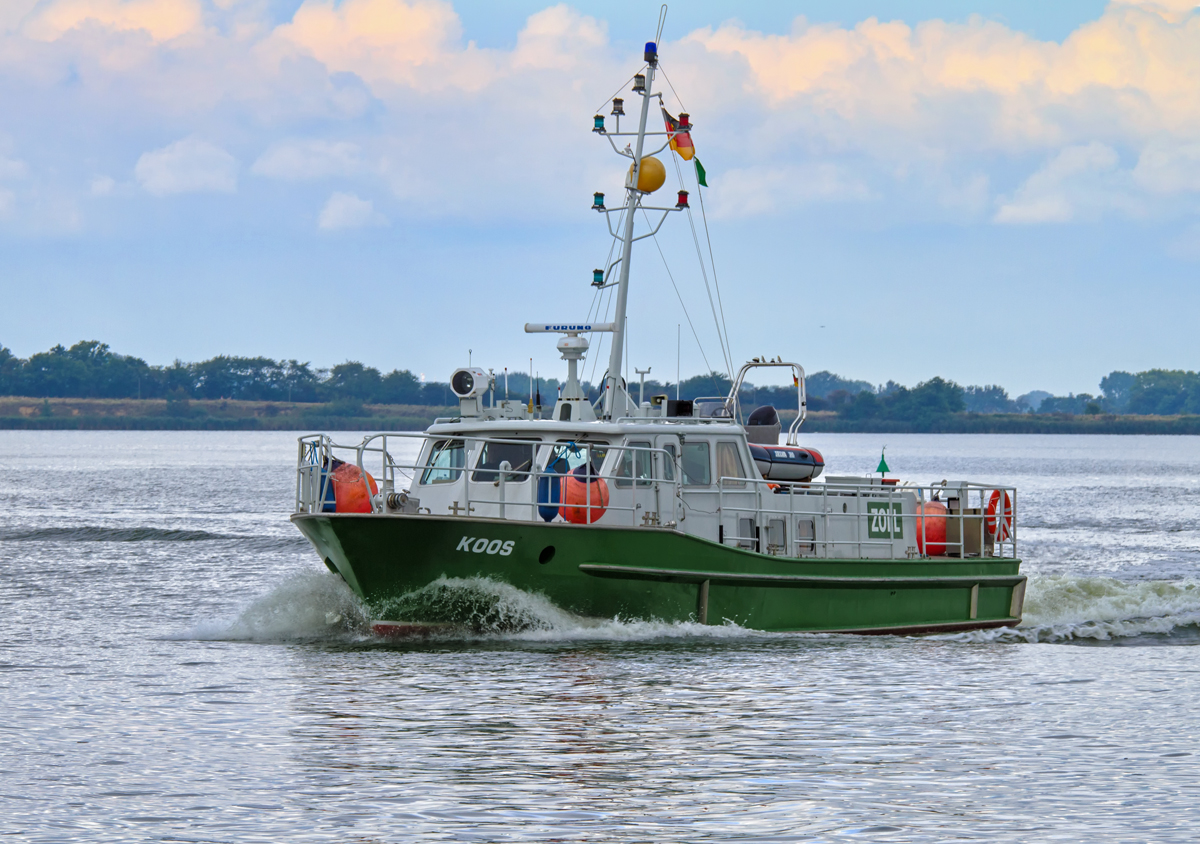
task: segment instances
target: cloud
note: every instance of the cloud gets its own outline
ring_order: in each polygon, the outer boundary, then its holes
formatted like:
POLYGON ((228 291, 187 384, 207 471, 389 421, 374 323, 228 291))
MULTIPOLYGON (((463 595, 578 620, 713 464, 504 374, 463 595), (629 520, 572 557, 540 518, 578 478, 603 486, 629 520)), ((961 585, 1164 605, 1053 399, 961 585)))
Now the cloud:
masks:
POLYGON ((1200 15, 1149 5, 1112 4, 1099 19, 1081 26, 1061 43, 1044 42, 980 17, 961 24, 932 20, 913 25, 867 19, 852 28, 810 24, 800 17, 790 35, 772 35, 749 31, 735 24, 693 32, 684 40, 704 49, 706 87, 730 97, 756 97, 769 112, 802 112, 805 130, 840 144, 880 152, 917 143, 962 151, 995 150, 1011 153, 1100 139, 1110 143, 1144 140, 1158 133, 1195 134, 1200 128, 1200 97, 1196 97, 1196 80, 1200 75, 1200 15))
POLYGON ((1133 171, 1133 177, 1138 186, 1152 193, 1165 194, 1200 191, 1200 143, 1153 142, 1142 151, 1137 164, 1133 171))
POLYGON ((206 141, 192 137, 182 139, 160 149, 144 153, 135 166, 135 177, 144 190, 151 194, 158 196, 186 193, 201 193, 208 192, 231 193, 237 190, 237 162, 228 152, 206 141))
MULTIPOLYGON (((0 86, 24 94, 8 125, 21 134, 20 150, 42 146, 51 129, 28 118, 57 109, 95 127, 124 155, 140 138, 190 136, 191 140, 142 155, 135 180, 149 194, 237 190, 238 163, 224 149, 262 149, 250 172, 279 182, 377 178, 389 189, 400 213, 478 219, 551 218, 573 197, 618 188, 623 166, 595 149, 577 150, 593 108, 640 59, 625 43, 611 44, 605 23, 559 3, 530 15, 511 48, 482 48, 464 40, 461 19, 448 0, 304 0, 280 23, 259 0, 48 0, 22 14, 19 33, 0 37, 0 86), (506 198, 502 205, 474 201, 480 193, 506 198), (95 115, 122 115, 119 126, 95 115)), ((697 30, 661 47, 672 84, 692 109, 696 143, 714 182, 714 209, 726 216, 753 216, 815 204, 871 201, 874 206, 1031 224, 1087 220, 1103 213, 1183 212, 1200 179, 1200 16, 1187 2, 1117 2, 1059 43, 1040 40, 994 21, 864 21, 850 27, 796 20, 785 34, 757 32, 735 23, 697 30), (994 193, 1032 160, 1043 165, 997 202, 994 193), (1137 166, 1105 165, 1094 153, 1100 147, 1137 166), (1068 172, 1079 155, 1092 163, 1068 172)), ((120 159, 89 159, 91 144, 65 133, 48 171, 75 167, 72 184, 85 195, 96 171, 116 172, 120 159)))
POLYGON ((39 5, 39 0, 8 0, 0 5, 0 34, 18 29, 24 20, 39 5))
POLYGON ((202 23, 202 9, 198 0, 52 0, 41 8, 24 27, 25 33, 38 40, 55 40, 71 30, 92 24, 119 31, 142 30, 158 41, 168 40, 198 29, 202 23))
POLYGON ((319 215, 318 226, 324 230, 334 230, 387 224, 386 219, 374 211, 374 203, 370 200, 364 200, 352 194, 333 192, 319 215))
POLYGON ((563 71, 577 68, 607 44, 607 28, 594 18, 582 15, 563 3, 531 15, 518 37, 516 47, 511 59, 512 67, 563 71))
POLYGON ((8 189, 0 188, 0 219, 8 219, 12 217, 16 203, 16 197, 14 192, 8 189))
POLYGON ((1106 210, 1117 209, 1129 215, 1138 216, 1144 213, 1144 204, 1131 193, 1131 180, 1128 172, 1119 170, 1119 153, 1106 145, 1095 142, 1066 148, 1025 181, 1009 200, 1002 203, 994 218, 995 222, 1024 224, 1069 222, 1077 218, 1096 219, 1106 210))
POLYGON ((345 0, 337 6, 329 0, 305 0, 289 23, 278 27, 275 36, 301 47, 333 71, 354 72, 370 82, 387 81, 405 83, 415 83, 419 68, 445 65, 461 33, 459 19, 450 3, 439 0, 345 0))
POLYGON ((254 174, 288 181, 315 180, 334 176, 347 176, 361 171, 365 166, 360 157, 360 148, 354 143, 299 139, 286 141, 273 145, 256 160, 250 169, 254 174))
POLYGON ((784 167, 752 167, 725 171, 712 189, 715 216, 721 218, 754 216, 778 212, 817 202, 859 202, 872 198, 872 192, 860 177, 848 168, 829 162, 813 162, 802 166, 784 167))
POLYGON ((111 177, 106 175, 99 175, 92 178, 89 184, 91 194, 95 196, 106 196, 111 194, 114 190, 116 186, 115 180, 111 177))

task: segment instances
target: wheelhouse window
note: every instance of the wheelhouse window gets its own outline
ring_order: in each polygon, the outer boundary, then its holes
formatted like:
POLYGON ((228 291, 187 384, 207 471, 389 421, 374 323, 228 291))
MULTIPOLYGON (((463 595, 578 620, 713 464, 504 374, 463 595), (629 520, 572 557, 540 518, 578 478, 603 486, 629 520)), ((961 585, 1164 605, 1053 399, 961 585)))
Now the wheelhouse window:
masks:
POLYGON ((435 442, 426 463, 426 468, 421 477, 421 484, 430 484, 447 483, 457 481, 465 464, 465 449, 463 440, 444 440, 435 442))
POLYGON ((627 488, 635 482, 637 486, 650 486, 653 476, 652 454, 649 442, 628 442, 622 451, 616 474, 618 487, 627 488))
MULTIPOLYGON (((746 477, 736 442, 722 441, 716 444, 717 465, 718 477, 725 479, 732 478, 742 478, 746 477)), ((722 480, 722 485, 729 487, 745 487, 745 481, 722 480)))
POLYGON ((609 450, 608 443, 582 442, 561 440, 552 447, 545 467, 546 471, 564 474, 586 464, 591 464, 590 474, 598 475, 609 450))
POLYGON ((662 447, 665 454, 662 455, 663 463, 663 476, 666 481, 674 481, 675 475, 676 449, 675 444, 664 444, 662 447))
POLYGON ((710 457, 710 447, 708 442, 692 442, 683 444, 681 452, 681 463, 684 485, 702 485, 706 486, 712 484, 710 457))
POLYGON ((472 475, 472 481, 498 483, 500 465, 507 460, 511 470, 504 473, 504 483, 520 483, 527 479, 533 463, 536 440, 531 440, 529 444, 485 441, 475 470, 472 475))

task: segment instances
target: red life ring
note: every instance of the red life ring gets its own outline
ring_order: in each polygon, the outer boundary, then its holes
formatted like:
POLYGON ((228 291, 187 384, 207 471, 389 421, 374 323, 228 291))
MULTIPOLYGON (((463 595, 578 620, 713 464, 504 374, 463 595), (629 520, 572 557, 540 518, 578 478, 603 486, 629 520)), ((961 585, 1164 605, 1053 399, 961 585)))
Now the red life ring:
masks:
POLYGON ((996 536, 999 541, 1006 541, 1012 536, 1013 514, 1012 500, 1007 492, 1003 492, 1003 502, 1001 506, 1001 490, 993 490, 986 509, 987 516, 985 520, 985 525, 988 535, 996 536), (997 530, 997 524, 999 520, 999 534, 997 530))

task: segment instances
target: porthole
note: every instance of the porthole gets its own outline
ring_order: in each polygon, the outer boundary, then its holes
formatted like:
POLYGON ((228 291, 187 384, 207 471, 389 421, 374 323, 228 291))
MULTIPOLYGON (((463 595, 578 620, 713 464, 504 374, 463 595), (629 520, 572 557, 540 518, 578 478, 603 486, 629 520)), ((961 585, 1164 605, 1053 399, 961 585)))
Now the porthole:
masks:
POLYGON ((538 559, 540 564, 547 564, 553 559, 556 550, 554 546, 546 546, 541 552, 538 559))

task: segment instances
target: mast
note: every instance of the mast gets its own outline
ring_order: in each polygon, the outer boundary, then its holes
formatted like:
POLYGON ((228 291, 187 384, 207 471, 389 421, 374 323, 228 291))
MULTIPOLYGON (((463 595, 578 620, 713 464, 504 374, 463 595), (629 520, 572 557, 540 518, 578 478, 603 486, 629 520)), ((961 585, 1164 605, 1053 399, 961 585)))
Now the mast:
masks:
POLYGON ((627 396, 623 390, 618 398, 626 322, 626 314, 630 266, 636 210, 640 204, 642 193, 638 189, 648 117, 657 60, 657 46, 655 42, 646 42, 644 58, 647 64, 644 88, 638 92, 643 96, 639 127, 633 158, 633 173, 626 186, 626 213, 616 301, 616 310, 613 322, 615 327, 612 339, 604 399, 604 416, 610 419, 627 414, 627 396))

